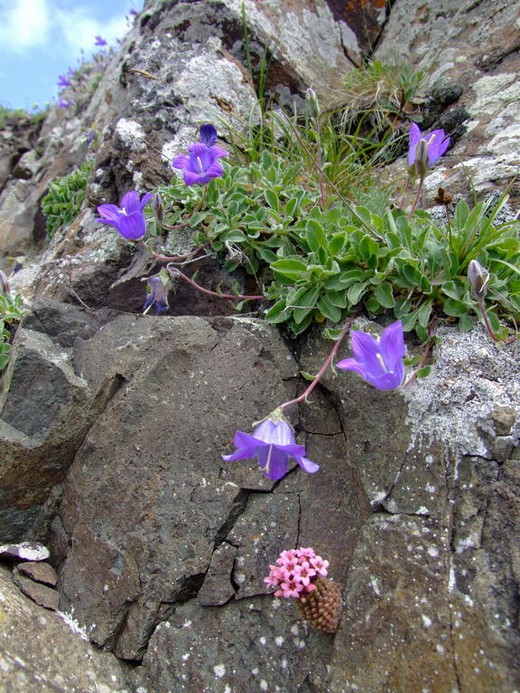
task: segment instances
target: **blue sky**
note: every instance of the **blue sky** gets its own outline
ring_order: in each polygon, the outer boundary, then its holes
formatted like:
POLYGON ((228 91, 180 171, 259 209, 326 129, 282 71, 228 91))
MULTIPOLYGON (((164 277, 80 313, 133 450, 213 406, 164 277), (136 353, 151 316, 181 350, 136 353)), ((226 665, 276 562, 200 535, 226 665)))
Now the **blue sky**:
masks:
POLYGON ((78 68, 82 57, 81 48, 86 57, 101 49, 94 46, 95 36, 100 35, 108 41, 108 46, 117 47, 117 39, 123 36, 129 28, 133 19, 128 13, 130 9, 142 10, 143 0, 0 0, 0 105, 12 108, 24 108, 32 111, 36 103, 43 108, 48 101, 55 102, 58 94, 57 80, 59 75, 67 72, 68 67, 78 68))

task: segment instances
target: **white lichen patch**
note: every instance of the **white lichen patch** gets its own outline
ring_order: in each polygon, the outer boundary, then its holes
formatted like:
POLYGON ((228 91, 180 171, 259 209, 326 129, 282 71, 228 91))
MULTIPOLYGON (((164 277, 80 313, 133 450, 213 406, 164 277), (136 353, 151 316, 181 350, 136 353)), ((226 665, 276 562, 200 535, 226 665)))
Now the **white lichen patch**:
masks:
POLYGON ((221 678, 225 675, 226 671, 225 665, 223 664, 218 664, 213 667, 214 674, 218 677, 216 678, 221 678))
POLYGON ((89 641, 89 632, 96 626, 92 625, 89 629, 85 626, 80 625, 78 621, 74 617, 74 613, 72 609, 70 613, 58 611, 56 612, 58 616, 60 616, 65 623, 74 634, 79 635, 82 640, 89 641))
POLYGON ((8 551, 10 547, 16 547, 16 554, 21 560, 36 561, 44 561, 49 558, 50 554, 47 548, 43 545, 27 542, 23 542, 15 545, 7 544, 0 546, 0 554, 8 551))
POLYGON ((421 615, 421 616, 423 624, 425 628, 430 628, 432 625, 432 619, 426 615, 424 614, 421 615))
MULTIPOLYGON (((420 442, 443 441, 447 449, 457 457, 461 455, 489 456, 485 441, 479 431, 481 421, 488 420, 496 407, 501 406, 516 409, 520 400, 520 366, 515 355, 516 345, 511 345, 499 350, 490 340, 483 328, 477 326, 471 332, 461 333, 446 329, 439 330, 439 342, 435 350, 432 370, 427 378, 415 382, 414 386, 403 392, 408 404, 408 422, 412 431, 410 450, 420 442)), ((515 425, 520 429, 520 421, 515 425)))
POLYGON ((116 125, 115 131, 117 135, 126 148, 134 152, 142 152, 146 150, 146 135, 144 130, 140 124, 134 121, 123 118, 121 118, 116 125))

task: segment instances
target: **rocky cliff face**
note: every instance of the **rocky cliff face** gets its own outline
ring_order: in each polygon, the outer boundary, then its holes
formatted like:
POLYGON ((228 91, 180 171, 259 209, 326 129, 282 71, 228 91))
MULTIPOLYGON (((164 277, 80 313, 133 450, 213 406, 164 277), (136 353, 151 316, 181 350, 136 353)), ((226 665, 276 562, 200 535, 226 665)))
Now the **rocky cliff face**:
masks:
MULTIPOLYGON (((310 477, 296 467, 278 483, 260 476, 256 463, 223 463, 234 430, 247 430, 275 406, 304 390, 300 372, 316 373, 329 349, 317 332, 291 344, 256 316, 234 316, 217 300, 194 300, 181 293, 170 316, 140 316, 144 288, 139 281, 112 286, 130 260, 127 244, 95 223, 95 204, 116 200, 131 187, 146 190, 170 180, 170 158, 191 139, 199 122, 246 120, 258 101, 244 54, 241 1, 219 0, 183 3, 150 0, 105 70, 97 87, 77 111, 51 111, 35 146, 20 157, 0 195, 0 247, 4 255, 35 254, 42 240, 40 202, 51 180, 91 157, 95 161, 81 213, 11 282, 35 307, 19 329, 2 383, 0 431, 0 541, 40 540, 50 548, 62 612, 72 613, 97 649, 75 639, 75 670, 48 664, 46 651, 27 650, 12 632, 43 628, 56 653, 70 650, 59 616, 22 605, 3 572, 2 605, 10 629, 1 629, 2 667, 13 687, 29 691, 287 691, 512 691, 520 686, 518 651, 520 440, 518 341, 499 350, 479 327, 464 335, 445 327, 433 352, 431 375, 404 392, 379 392, 354 377, 327 375, 309 403, 300 405, 291 422, 310 459, 320 462, 320 472, 310 477), (336 636, 312 631, 288 602, 271 597, 263 579, 281 549, 310 545, 330 561, 330 574, 344 586, 344 614, 336 636), (97 131, 94 149, 84 138, 88 129, 97 131)), ((468 112, 467 132, 427 181, 430 191, 443 184, 464 195, 468 190, 467 170, 480 193, 510 184, 514 203, 518 198, 516 153, 520 128, 517 99, 518 39, 513 3, 436 1, 423 6, 410 1, 356 3, 335 1, 245 0, 252 58, 261 59, 265 45, 271 59, 267 87, 281 105, 300 100, 311 85, 324 105, 337 105, 343 75, 367 55, 398 56, 457 87, 458 103, 438 111, 460 123, 462 109, 468 112)), ((389 166, 388 177, 397 176, 403 161, 389 166)))

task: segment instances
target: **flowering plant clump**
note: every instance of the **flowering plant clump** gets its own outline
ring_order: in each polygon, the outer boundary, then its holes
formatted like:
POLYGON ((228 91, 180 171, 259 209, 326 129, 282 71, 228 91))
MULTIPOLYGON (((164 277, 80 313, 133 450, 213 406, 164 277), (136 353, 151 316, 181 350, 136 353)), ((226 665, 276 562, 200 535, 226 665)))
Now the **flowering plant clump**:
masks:
POLYGON ((365 332, 353 330, 351 338, 354 357, 337 362, 336 367, 343 370, 351 370, 359 374, 370 384, 381 390, 390 390, 398 388, 403 384, 405 376, 404 356, 406 351, 402 324, 399 320, 385 329, 378 340, 365 332))
POLYGON ((298 549, 282 551, 275 564, 269 566, 270 570, 269 574, 263 581, 269 586, 278 587, 273 596, 298 599, 305 594, 309 594, 316 589, 316 581, 320 576, 327 577, 329 562, 318 556, 312 548, 300 548, 298 549))
POLYGON ((137 241, 143 239, 146 234, 146 223, 143 212, 144 207, 153 197, 151 193, 146 193, 141 200, 137 191, 130 191, 123 196, 120 206, 108 203, 98 206, 98 212, 101 216, 95 221, 113 226, 126 240, 133 241, 137 241))
POLYGON ((279 588, 275 591, 274 596, 290 599, 295 599, 301 616, 317 629, 333 633, 337 631, 341 617, 342 607, 342 590, 339 584, 327 578, 329 562, 319 557, 311 547, 282 551, 275 564, 270 566, 269 575, 263 580, 267 585, 279 588))
POLYGON ((267 478, 274 481, 281 479, 286 475, 290 458, 294 459, 306 473, 313 473, 320 469, 318 465, 305 457, 305 448, 295 443, 294 431, 290 425, 283 417, 280 411, 275 411, 255 427, 252 435, 239 431, 234 436, 234 444, 237 449, 234 453, 222 456, 225 462, 257 458, 262 474, 267 478))

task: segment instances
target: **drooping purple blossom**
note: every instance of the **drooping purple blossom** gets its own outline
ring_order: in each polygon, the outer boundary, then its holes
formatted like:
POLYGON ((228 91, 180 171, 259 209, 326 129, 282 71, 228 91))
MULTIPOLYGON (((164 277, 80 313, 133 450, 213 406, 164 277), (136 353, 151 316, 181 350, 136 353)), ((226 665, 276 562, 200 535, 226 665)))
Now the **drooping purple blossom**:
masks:
POLYGON ((359 374, 370 384, 381 390, 390 390, 398 388, 402 385, 405 377, 404 357, 406 349, 404 341, 403 328, 401 321, 397 321, 386 328, 378 339, 362 331, 352 331, 352 347, 354 354, 354 358, 348 358, 336 363, 337 368, 345 370, 351 370, 359 374))
POLYGON ((103 204, 97 207, 100 217, 95 221, 113 226, 126 239, 132 241, 137 241, 143 239, 146 233, 146 223, 143 212, 144 207, 152 197, 152 193, 146 193, 140 201, 139 194, 135 191, 130 191, 123 196, 120 207, 114 204, 103 204))
POLYGON ((186 185, 201 184, 207 184, 210 180, 221 176, 223 172, 222 164, 218 159, 228 156, 228 153, 223 149, 215 145, 217 135, 216 130, 212 124, 203 124, 200 129, 200 141, 189 146, 188 150, 188 154, 181 154, 174 158, 171 164, 172 168, 177 169, 182 171, 186 185))
POLYGON ((65 88, 71 85, 71 81, 68 76, 64 75, 59 75, 57 85, 61 88, 65 88))
POLYGON ((102 36, 98 35, 96 36, 95 37, 95 41, 94 45, 99 47, 106 46, 107 44, 107 42, 102 36))
POLYGON ((415 166, 418 174, 424 179, 427 169, 433 167, 436 162, 446 153, 450 143, 450 137, 447 137, 443 129, 436 129, 427 134, 423 135, 419 127, 415 122, 410 125, 409 138, 408 166, 415 166))
POLYGON ((168 296, 169 291, 172 287, 172 284, 168 276, 165 272, 160 272, 159 274, 148 279, 147 286, 147 298, 143 306, 143 313, 147 313, 153 306, 157 315, 169 309, 168 296))
POLYGON ((304 471, 311 474, 319 470, 318 465, 305 457, 305 447, 296 444, 293 430, 289 423, 283 418, 279 412, 275 411, 255 428, 252 435, 239 431, 235 434, 233 442, 237 450, 231 454, 222 456, 225 462, 257 458, 262 474, 271 480, 279 480, 286 475, 290 458, 294 459, 304 471))
POLYGON ((58 107, 64 109, 68 108, 74 104, 74 101, 71 99, 60 98, 58 102, 58 107))

